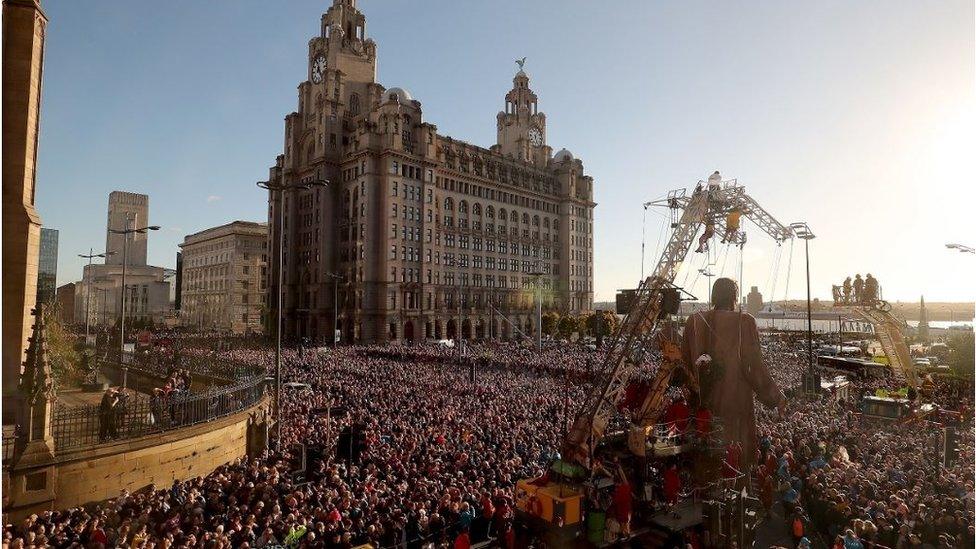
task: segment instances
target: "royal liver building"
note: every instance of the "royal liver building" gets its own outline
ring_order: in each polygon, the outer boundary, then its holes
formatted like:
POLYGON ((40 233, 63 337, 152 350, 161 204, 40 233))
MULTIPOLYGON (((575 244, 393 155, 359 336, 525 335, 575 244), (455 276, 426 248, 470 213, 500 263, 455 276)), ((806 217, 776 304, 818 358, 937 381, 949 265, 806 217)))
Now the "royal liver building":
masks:
MULTIPOLYGON (((285 117, 284 151, 270 171, 271 183, 296 184, 327 179, 330 186, 288 190, 279 205, 279 193, 269 193, 269 248, 276 253, 279 238, 278 207, 284 207, 284 335, 331 342, 334 312, 343 341, 391 341, 436 338, 507 338, 535 333, 534 300, 540 294, 544 308, 574 313, 591 310, 593 294, 593 179, 585 174, 582 162, 565 148, 554 154, 546 139, 546 121, 521 61, 497 118, 497 142, 486 149, 438 133, 436 125, 424 119, 421 103, 402 87, 386 88, 376 80, 377 44, 366 36, 366 21, 353 0, 336 0, 322 18, 318 34, 309 41, 307 79, 298 85, 298 109, 285 117)), ((277 307, 277 262, 270 255, 268 311, 277 307)))

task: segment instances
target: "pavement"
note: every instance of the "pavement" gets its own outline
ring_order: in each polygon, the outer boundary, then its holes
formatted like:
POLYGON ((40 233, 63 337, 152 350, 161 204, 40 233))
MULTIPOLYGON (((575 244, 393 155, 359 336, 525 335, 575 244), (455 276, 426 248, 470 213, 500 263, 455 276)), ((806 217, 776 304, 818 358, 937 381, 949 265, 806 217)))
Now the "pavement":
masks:
MULTIPOLYGON (((764 549, 776 546, 791 548, 795 548, 790 528, 790 523, 785 515, 785 511, 781 502, 777 501, 772 507, 769 514, 760 524, 755 533, 755 539, 753 547, 757 549, 764 549)), ((818 536, 808 536, 814 549, 823 549, 827 547, 818 536)))

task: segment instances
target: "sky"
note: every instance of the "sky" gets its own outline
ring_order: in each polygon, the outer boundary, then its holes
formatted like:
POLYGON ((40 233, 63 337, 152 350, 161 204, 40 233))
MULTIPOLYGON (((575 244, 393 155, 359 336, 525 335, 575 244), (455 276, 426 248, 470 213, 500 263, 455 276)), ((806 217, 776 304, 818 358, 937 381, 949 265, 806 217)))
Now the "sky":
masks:
MULTIPOLYGON (((888 300, 973 301, 976 257, 945 249, 949 241, 975 246, 976 75, 974 71, 974 4, 969 0, 918 2, 913 0, 786 2, 551 1, 359 0, 367 19, 367 35, 378 43, 378 82, 408 89, 440 133, 483 146, 495 143, 495 121, 521 56, 547 120, 547 144, 572 151, 595 181, 595 300, 612 300, 617 289, 635 287, 641 275, 641 244, 645 243, 644 273, 651 272, 664 243, 668 211, 650 207, 644 223, 642 203, 664 197, 670 189, 690 188, 716 170, 745 186, 747 192, 781 222, 807 221, 817 238, 809 242, 812 296, 829 299, 830 287, 855 272, 874 274, 888 300)), ((152 2, 44 0, 47 25, 36 202, 44 226, 60 230, 59 285, 79 279, 83 261, 76 254, 104 250, 107 194, 118 189, 150 195, 150 222, 164 227, 149 237, 149 263, 171 268, 184 235, 234 220, 266 221, 266 194, 256 187, 283 148, 283 116, 297 109, 297 85, 307 76, 307 46, 331 0, 236 0, 152 2)), ((676 280, 704 299, 707 280, 696 271, 710 262, 710 272, 737 278, 741 254, 743 287, 757 286, 767 300, 806 297, 803 242, 777 246, 746 221, 747 245, 709 258, 692 254, 676 280)))

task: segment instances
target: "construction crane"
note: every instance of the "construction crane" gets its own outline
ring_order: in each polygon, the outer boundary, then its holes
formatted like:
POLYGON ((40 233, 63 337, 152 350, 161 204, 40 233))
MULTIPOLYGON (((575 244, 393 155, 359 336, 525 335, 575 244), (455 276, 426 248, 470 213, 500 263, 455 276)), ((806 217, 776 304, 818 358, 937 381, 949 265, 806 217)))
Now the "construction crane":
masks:
POLYGON ((891 307, 889 303, 880 299, 875 299, 859 302, 849 302, 842 299, 833 304, 838 308, 848 308, 855 314, 871 324, 876 335, 888 360, 892 375, 895 379, 905 381, 910 387, 919 390, 921 381, 913 362, 901 328, 905 324, 891 313, 891 307))
MULTIPOLYGON (((723 181, 716 171, 706 183, 701 181, 691 195, 684 189, 672 190, 665 200, 658 202, 680 214, 672 224, 673 232, 654 270, 637 288, 631 310, 624 319, 606 354, 600 377, 588 395, 563 445, 562 459, 587 468, 596 445, 604 435, 614 410, 634 374, 646 361, 649 352, 657 348, 655 338, 666 294, 676 295, 674 280, 696 237, 706 223, 712 223, 718 234, 724 234, 726 218, 736 210, 779 243, 794 238, 792 230, 778 221, 757 203, 736 180, 723 181)), ((673 356, 663 361, 635 417, 640 425, 650 425, 659 417, 664 405, 664 393, 676 368, 683 367, 673 356)), ((738 244, 745 239, 744 234, 739 231, 729 237, 729 243, 738 244)), ((688 371, 689 379, 696 379, 692 372, 688 371)))

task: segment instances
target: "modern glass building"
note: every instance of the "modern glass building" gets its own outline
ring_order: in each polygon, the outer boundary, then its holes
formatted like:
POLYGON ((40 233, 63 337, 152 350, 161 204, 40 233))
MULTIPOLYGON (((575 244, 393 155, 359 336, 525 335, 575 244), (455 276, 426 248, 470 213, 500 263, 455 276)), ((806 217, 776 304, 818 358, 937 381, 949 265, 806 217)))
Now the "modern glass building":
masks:
POLYGON ((50 304, 54 302, 57 284, 58 244, 59 234, 58 230, 41 227, 37 288, 37 302, 50 304))

